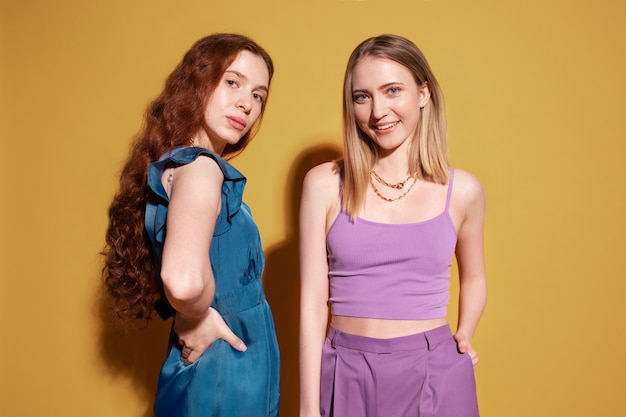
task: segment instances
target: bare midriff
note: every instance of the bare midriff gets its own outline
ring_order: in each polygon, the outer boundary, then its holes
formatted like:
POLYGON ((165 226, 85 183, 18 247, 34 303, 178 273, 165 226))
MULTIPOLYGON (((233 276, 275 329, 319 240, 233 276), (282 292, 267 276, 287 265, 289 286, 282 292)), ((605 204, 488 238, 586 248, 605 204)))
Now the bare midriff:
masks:
POLYGON ((447 324, 447 320, 445 317, 432 319, 420 320, 406 320, 384 319, 365 318, 342 316, 332 316, 331 323, 336 329, 346 333, 375 338, 385 339, 406 336, 424 332, 447 324))

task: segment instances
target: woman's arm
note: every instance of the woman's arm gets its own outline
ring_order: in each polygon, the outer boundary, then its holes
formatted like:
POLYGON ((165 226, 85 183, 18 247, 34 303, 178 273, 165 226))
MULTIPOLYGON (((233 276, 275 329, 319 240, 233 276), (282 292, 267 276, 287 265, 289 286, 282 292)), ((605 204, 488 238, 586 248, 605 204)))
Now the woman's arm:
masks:
POLYGON ((461 352, 468 352, 472 358, 475 367, 478 362, 478 358, 471 344, 472 339, 485 306, 487 298, 487 290, 484 257, 484 234, 485 200, 483 189, 478 179, 463 171, 457 171, 455 181, 455 194, 462 220, 458 232, 458 238, 456 250, 456 257, 459 270, 460 287, 459 296, 459 310, 457 331, 455 336, 461 352))
POLYGON ((223 338, 240 350, 245 350, 245 344, 230 331, 217 311, 210 308, 214 295, 215 284, 209 257, 209 249, 221 203, 221 189, 224 178, 222 172, 215 161, 207 157, 199 157, 196 161, 175 169, 168 191, 170 198, 167 221, 167 233, 164 245, 161 275, 167 299, 177 312, 174 327, 183 348, 182 359, 188 364, 194 362, 217 338, 223 338))
POLYGON ((337 189, 336 176, 334 176, 335 185, 329 184, 330 164, 325 164, 310 170, 304 180, 300 212, 300 260, 301 292, 299 356, 300 370, 300 417, 320 417, 320 380, 322 349, 328 322, 328 294, 329 288, 326 246, 326 234, 329 198, 333 189, 337 189))
POLYGON ((167 233, 164 245, 161 274, 167 299, 178 313, 186 317, 203 317, 210 307, 214 294, 214 281, 208 253, 221 201, 221 188, 224 176, 215 161, 206 157, 200 157, 193 162, 175 169, 169 189, 170 200, 167 219, 167 233))

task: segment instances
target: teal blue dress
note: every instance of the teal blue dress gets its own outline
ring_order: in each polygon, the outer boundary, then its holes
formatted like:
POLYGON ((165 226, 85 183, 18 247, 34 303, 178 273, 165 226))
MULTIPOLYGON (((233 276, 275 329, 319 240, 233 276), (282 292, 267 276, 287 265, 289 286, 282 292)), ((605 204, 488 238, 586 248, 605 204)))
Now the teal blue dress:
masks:
POLYGON ((214 159, 224 174, 221 199, 221 209, 210 246, 209 255, 215 280, 215 295, 212 305, 222 316, 233 332, 243 340, 247 347, 247 352, 239 352, 222 339, 214 342, 196 362, 186 367, 180 358, 181 350, 173 331, 167 356, 161 369, 154 407, 155 417, 205 417, 254 417, 277 416, 279 405, 279 351, 272 315, 264 294, 261 278, 264 266, 264 258, 259 233, 248 206, 241 201, 246 178, 218 155, 206 149, 191 147, 180 147, 166 154, 157 162, 150 165, 148 173, 149 194, 145 217, 147 233, 151 241, 161 296, 160 305, 156 306, 162 318, 174 313, 163 294, 160 273, 163 243, 166 235, 166 220, 169 199, 161 181, 164 170, 168 167, 186 165, 202 155, 214 159))

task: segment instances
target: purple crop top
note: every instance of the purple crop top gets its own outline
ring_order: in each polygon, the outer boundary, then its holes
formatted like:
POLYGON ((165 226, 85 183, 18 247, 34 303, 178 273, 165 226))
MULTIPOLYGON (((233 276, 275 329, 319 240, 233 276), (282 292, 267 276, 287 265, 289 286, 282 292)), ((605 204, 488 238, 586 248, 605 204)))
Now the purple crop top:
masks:
POLYGON ((456 245, 457 233, 448 211, 455 170, 451 169, 445 208, 444 212, 431 219, 417 223, 401 224, 378 223, 359 218, 351 223, 346 211, 341 211, 328 232, 327 247, 329 269, 331 312, 335 315, 369 318, 390 319, 429 319, 445 317, 448 309, 450 268, 456 245))

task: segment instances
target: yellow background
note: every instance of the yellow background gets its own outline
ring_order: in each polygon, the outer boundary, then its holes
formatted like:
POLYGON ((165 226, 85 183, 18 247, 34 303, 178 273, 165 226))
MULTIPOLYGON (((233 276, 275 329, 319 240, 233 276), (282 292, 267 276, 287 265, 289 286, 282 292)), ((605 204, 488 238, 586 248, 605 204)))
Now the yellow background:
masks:
MULTIPOLYGON (((626 2, 622 0, 486 0, 244 1, 92 0, 22 1, 0 0, 0 323, 0 416, 150 416, 159 363, 166 349, 167 325, 156 321, 146 330, 125 335, 110 329, 99 305, 98 284, 107 208, 132 136, 138 131, 146 104, 160 91, 165 78, 195 40, 214 31, 236 31, 252 36, 272 54, 277 68, 263 129, 247 151, 233 162, 250 179, 244 199, 251 205, 261 231, 268 263, 265 283, 277 324, 283 359, 283 416, 297 415, 297 330, 298 286, 295 214, 303 173, 316 162, 332 158, 340 143, 341 80, 348 54, 363 38, 390 31, 410 37, 423 49, 443 87, 448 106, 452 163, 481 177, 488 199, 486 242, 490 300, 474 342, 482 360, 476 372, 482 417, 625 416, 626 337, 621 327, 625 316, 626 277, 623 269, 626 201, 623 173, 626 129, 626 2)), ((456 306, 449 307, 453 323, 456 306)))

